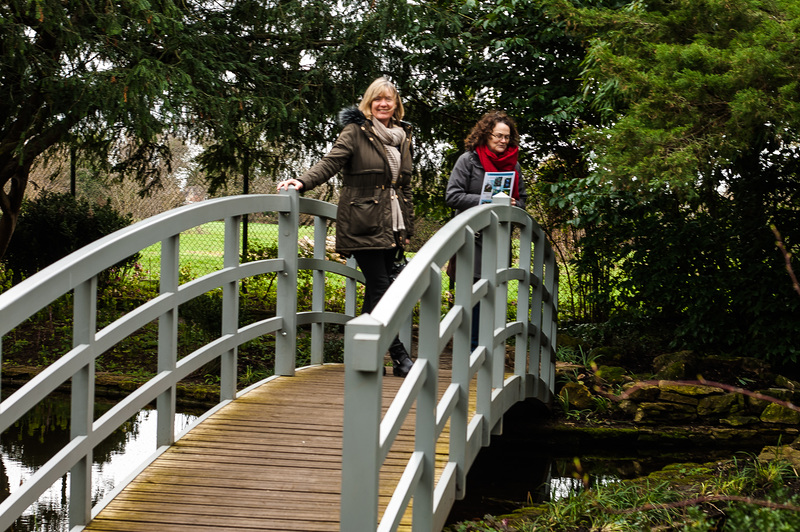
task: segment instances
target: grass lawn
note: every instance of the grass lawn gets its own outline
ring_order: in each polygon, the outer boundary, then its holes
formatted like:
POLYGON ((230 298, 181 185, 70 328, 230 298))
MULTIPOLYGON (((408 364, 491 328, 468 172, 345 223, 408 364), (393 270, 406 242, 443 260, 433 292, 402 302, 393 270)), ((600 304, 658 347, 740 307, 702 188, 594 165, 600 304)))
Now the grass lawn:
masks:
MULTIPOLYGON (((208 223, 185 232, 180 235, 180 270, 191 278, 196 278, 222 268, 223 264, 224 234, 224 221, 217 221, 208 223)), ((248 249, 276 246, 278 237, 278 224, 255 223, 250 222, 248 228, 248 249)), ((159 278, 161 245, 158 243, 141 251, 140 263, 147 276, 154 279, 159 278)), ((299 232, 301 237, 307 237, 313 239, 314 228, 310 226, 301 226, 299 232)), ((240 250, 242 245, 240 236, 240 250)))
MULTIPOLYGON (((182 278, 193 279, 220 269, 223 265, 224 233, 224 221, 208 223, 180 234, 180 267, 182 278)), ((250 223, 248 233, 248 246, 250 250, 261 247, 277 247, 278 231, 278 224, 250 223)), ((160 242, 141 251, 140 263, 147 279, 158 279, 160 268, 160 242)), ((326 274, 326 291, 344 293, 345 280, 338 275, 326 274)), ((449 280, 443 271, 442 278, 443 312, 450 308, 446 300, 453 295, 449 293, 449 280)), ((516 303, 518 282, 512 280, 509 284, 508 301, 516 303)), ((314 226, 300 226, 300 236, 313 240, 314 226)), ((515 303, 509 310, 509 319, 514 319, 516 312, 515 303)), ((407 257, 410 261, 415 254, 407 252, 407 257)))

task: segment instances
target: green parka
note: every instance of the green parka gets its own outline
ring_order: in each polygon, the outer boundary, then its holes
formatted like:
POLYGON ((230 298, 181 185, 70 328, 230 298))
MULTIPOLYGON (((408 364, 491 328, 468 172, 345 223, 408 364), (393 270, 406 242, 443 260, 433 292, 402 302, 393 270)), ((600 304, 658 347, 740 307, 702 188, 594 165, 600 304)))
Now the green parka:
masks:
MULTIPOLYGON (((392 226, 390 192, 392 186, 390 169, 384 146, 374 133, 373 124, 356 108, 348 108, 339 113, 339 121, 345 127, 328 154, 299 178, 303 185, 303 190, 310 190, 327 181, 341 171, 341 185, 336 224, 336 252, 349 257, 353 251, 373 249, 389 249, 397 246, 392 226)), ((406 133, 406 141, 399 148, 401 156, 400 174, 395 185, 406 230, 399 235, 400 243, 413 234, 413 204, 410 186, 412 169, 411 148, 411 129, 409 124, 400 122, 406 133)))

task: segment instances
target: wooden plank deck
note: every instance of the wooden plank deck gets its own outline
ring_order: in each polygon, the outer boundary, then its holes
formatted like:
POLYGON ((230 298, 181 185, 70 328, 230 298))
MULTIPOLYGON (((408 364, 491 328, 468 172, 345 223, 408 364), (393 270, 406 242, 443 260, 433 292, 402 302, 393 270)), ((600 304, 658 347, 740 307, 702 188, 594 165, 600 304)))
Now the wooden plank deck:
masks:
MULTIPOLYGON (((252 391, 221 409, 187 434, 146 469, 97 515, 84 530, 100 532, 146 531, 159 532, 182 531, 338 531, 340 510, 344 366, 336 364, 307 368, 297 372, 295 377, 281 377, 252 391)), ((379 511, 381 515, 413 449, 413 411, 381 469, 381 491, 379 511)), ((383 381, 384 412, 404 380, 389 375, 383 381)), ((436 447, 446 450, 448 434, 445 430, 436 447)), ((404 529, 410 530, 411 509, 403 517, 404 529)), ((440 379, 440 390, 450 382, 449 370, 440 379)), ((437 457, 437 479, 447 457, 437 457)))

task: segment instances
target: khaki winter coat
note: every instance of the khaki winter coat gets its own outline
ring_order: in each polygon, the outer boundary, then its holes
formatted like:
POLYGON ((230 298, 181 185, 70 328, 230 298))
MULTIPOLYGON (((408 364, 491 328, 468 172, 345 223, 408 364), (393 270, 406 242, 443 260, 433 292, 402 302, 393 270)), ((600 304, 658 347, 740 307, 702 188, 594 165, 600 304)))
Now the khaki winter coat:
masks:
MULTIPOLYGON (((376 249, 389 249, 397 246, 392 225, 390 197, 391 175, 389 164, 383 145, 374 133, 372 122, 354 107, 340 112, 340 122, 344 124, 344 128, 330 152, 319 162, 303 174, 299 179, 303 184, 303 190, 310 190, 327 181, 341 171, 341 185, 336 224, 336 251, 345 256, 351 255, 353 251, 376 249)), ((412 169, 411 150, 411 128, 407 123, 401 123, 406 132, 406 141, 399 148, 401 156, 400 174, 395 185, 406 230, 399 235, 400 243, 413 234, 413 204, 410 186, 412 169)))

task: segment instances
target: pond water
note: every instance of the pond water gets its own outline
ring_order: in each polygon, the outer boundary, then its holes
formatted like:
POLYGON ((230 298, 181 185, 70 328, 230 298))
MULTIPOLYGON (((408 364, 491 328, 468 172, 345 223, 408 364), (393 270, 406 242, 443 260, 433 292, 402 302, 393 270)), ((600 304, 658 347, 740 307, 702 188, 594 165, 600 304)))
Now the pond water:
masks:
POLYGON ((481 450, 468 473, 465 498, 455 502, 446 524, 483 518, 487 514, 496 516, 510 513, 520 508, 547 501, 556 501, 578 491, 623 479, 642 477, 672 464, 687 463, 703 463, 731 458, 740 451, 757 453, 761 448, 673 448, 655 443, 644 445, 616 445, 604 448, 598 445, 570 445, 556 439, 551 440, 540 429, 546 415, 540 408, 518 403, 507 413, 504 434, 492 437, 491 445, 481 450))
POLYGON ((577 456, 560 454, 557 449, 534 451, 535 443, 530 441, 526 449, 516 448, 513 455, 507 446, 502 449, 483 449, 468 475, 466 498, 455 503, 446 524, 482 518, 487 514, 497 516, 511 513, 515 510, 538 503, 549 501, 557 501, 575 492, 621 480, 643 476, 672 464, 692 462, 702 463, 729 458, 734 454, 730 450, 672 454, 665 456, 615 456, 610 452, 599 452, 591 456, 577 456), (520 461, 509 463, 509 455, 520 461))
MULTIPOLYGON (((0 501, 15 491, 26 481, 69 440, 69 397, 56 395, 46 399, 0 436, 0 501)), ((156 425, 157 415, 155 410, 147 409, 141 411, 125 423, 94 450, 92 498, 93 505, 105 498, 120 482, 128 477, 141 462, 156 451, 156 425)), ((15 532, 59 532, 68 530, 69 473, 51 486, 49 490, 18 519, 14 526, 15 532)), ((179 433, 196 419, 195 415, 179 413, 176 419, 176 429, 179 433)), ((112 407, 113 403, 96 403, 96 415, 100 415, 112 407)))

